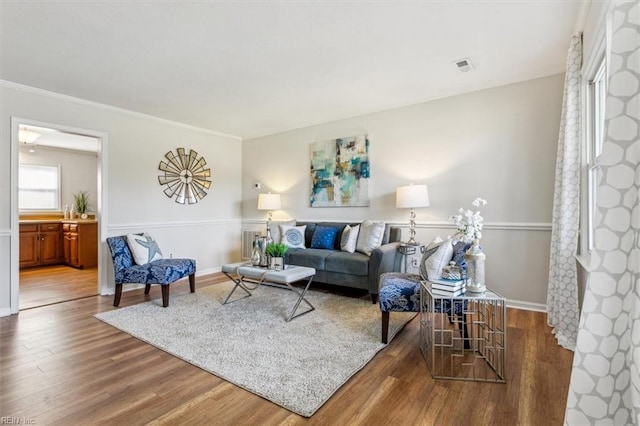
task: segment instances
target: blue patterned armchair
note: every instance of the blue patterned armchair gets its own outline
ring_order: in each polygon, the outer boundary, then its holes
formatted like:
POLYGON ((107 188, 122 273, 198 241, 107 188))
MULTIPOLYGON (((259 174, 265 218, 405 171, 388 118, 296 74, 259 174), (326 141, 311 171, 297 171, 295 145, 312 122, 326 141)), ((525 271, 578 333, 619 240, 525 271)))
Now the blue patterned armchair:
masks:
MULTIPOLYGON (((414 274, 395 272, 387 272, 380 275, 379 280, 379 303, 382 314, 382 323, 381 327, 382 339, 382 343, 388 343, 388 332, 389 316, 390 312, 420 312, 420 282, 422 279, 420 275, 414 274)), ((436 312, 447 314, 450 322, 454 323, 453 314, 461 318, 461 330, 464 334, 464 345, 467 350, 469 347, 469 342, 466 323, 466 319, 464 313, 467 303, 459 303, 454 299, 436 299, 436 304, 435 308, 436 312)))
POLYGON ((107 243, 111 253, 115 275, 115 289, 114 306, 118 306, 121 298, 123 284, 145 284, 145 293, 149 295, 151 284, 161 284, 163 307, 167 307, 169 303, 169 284, 188 276, 191 294, 195 292, 195 278, 196 264, 194 259, 160 259, 141 265, 135 264, 132 254, 128 245, 126 236, 107 237, 107 243))

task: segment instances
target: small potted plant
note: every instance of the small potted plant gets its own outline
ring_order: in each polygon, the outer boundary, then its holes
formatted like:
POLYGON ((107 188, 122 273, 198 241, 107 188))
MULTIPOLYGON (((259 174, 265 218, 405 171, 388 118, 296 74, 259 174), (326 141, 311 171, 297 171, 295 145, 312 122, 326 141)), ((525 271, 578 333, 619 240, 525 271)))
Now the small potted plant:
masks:
POLYGON ((284 259, 285 254, 288 248, 287 244, 281 243, 273 243, 266 246, 265 252, 268 258, 268 265, 269 269, 277 270, 278 271, 283 270, 285 266, 284 259))
POLYGON ((74 204, 76 209, 76 213, 81 216, 82 219, 86 219, 88 217, 86 212, 87 212, 89 201, 89 196, 87 191, 80 191, 79 193, 73 194, 74 200, 74 204))

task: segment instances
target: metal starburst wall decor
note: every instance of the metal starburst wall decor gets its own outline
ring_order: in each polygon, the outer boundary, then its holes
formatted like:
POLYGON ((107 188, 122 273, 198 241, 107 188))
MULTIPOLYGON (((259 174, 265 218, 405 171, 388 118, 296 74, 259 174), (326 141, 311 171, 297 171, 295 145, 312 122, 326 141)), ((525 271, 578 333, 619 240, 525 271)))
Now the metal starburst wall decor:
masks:
POLYGON ((181 204, 194 204, 205 197, 211 185, 210 177, 211 173, 210 169, 206 167, 206 160, 195 151, 191 149, 187 155, 184 148, 176 148, 177 156, 171 151, 167 152, 164 157, 169 161, 161 161, 158 167, 163 173, 158 178, 160 185, 166 186, 164 193, 170 198, 175 197, 175 202, 181 204))

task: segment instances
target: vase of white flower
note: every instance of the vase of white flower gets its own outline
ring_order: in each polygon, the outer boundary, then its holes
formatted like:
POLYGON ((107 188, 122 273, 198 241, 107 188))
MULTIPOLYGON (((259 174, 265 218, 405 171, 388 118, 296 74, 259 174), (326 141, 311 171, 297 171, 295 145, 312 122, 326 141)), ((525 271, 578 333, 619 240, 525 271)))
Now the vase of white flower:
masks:
MULTIPOLYGON (((486 290, 485 281, 485 261, 486 257, 480 245, 480 239, 482 238, 483 218, 478 210, 473 211, 460 208, 457 215, 450 216, 450 220, 457 226, 457 231, 452 238, 454 242, 461 241, 473 244, 464 255, 467 266, 465 287, 467 292, 474 293, 481 293, 486 290)), ((477 208, 481 205, 486 205, 486 200, 478 198, 471 203, 477 208)))
POLYGON ((465 288, 467 292, 476 293, 481 293, 486 290, 485 281, 485 262, 486 256, 482 250, 481 246, 479 244, 479 240, 476 239, 467 251, 464 256, 467 268, 465 288))

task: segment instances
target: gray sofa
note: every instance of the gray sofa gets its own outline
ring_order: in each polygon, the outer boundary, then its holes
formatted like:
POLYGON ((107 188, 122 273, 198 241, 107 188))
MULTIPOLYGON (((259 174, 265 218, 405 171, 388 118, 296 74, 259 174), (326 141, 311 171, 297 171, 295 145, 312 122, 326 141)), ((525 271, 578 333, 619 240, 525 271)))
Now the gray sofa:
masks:
POLYGON ((347 224, 354 226, 360 223, 328 222, 297 222, 296 226, 306 225, 305 234, 305 247, 311 247, 312 236, 317 225, 338 228, 335 245, 333 250, 307 248, 291 248, 286 252, 285 263, 289 264, 316 268, 314 282, 318 282, 361 289, 368 290, 373 303, 377 303, 378 291, 378 278, 381 273, 399 270, 399 263, 396 256, 399 243, 401 239, 401 228, 393 226, 386 225, 384 235, 381 246, 373 250, 370 256, 357 252, 352 253, 340 251, 340 244, 342 233, 347 224))

